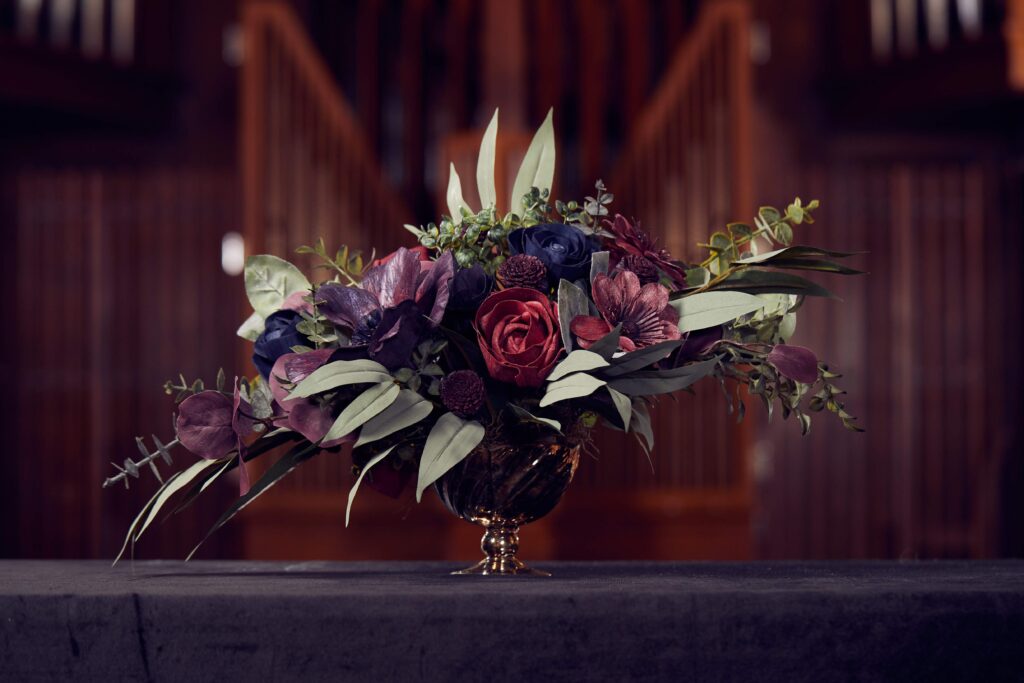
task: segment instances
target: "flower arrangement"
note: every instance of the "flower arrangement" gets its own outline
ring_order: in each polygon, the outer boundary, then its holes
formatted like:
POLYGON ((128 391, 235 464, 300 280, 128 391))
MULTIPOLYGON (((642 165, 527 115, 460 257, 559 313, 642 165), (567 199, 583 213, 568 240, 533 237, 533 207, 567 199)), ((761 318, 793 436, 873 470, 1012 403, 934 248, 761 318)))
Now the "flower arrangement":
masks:
MULTIPOLYGON (((168 382, 164 389, 176 396, 175 439, 151 449, 139 438, 140 461, 127 460, 103 486, 127 482, 147 466, 162 484, 130 526, 120 558, 160 514, 183 509, 217 479, 234 470, 239 472, 240 496, 216 523, 210 534, 293 469, 322 452, 350 447, 358 477, 349 495, 346 525, 357 489, 364 483, 395 497, 410 486, 416 500, 479 447, 515 435, 528 443, 554 439, 581 446, 598 423, 634 434, 647 454, 654 447, 649 408, 659 396, 682 390, 707 377, 721 382, 731 403, 729 383, 745 386, 772 413, 776 404, 807 433, 812 412, 828 410, 854 431, 859 429, 843 405, 835 374, 808 349, 788 344, 802 299, 830 293, 796 272, 858 273, 837 261, 851 254, 792 244, 795 228, 812 222, 818 202, 793 201, 784 211, 762 206, 752 224, 732 223, 702 245, 707 255, 696 264, 675 260, 633 221, 609 211, 613 196, 600 180, 584 202, 549 201, 556 157, 551 113, 531 142, 513 187, 514 210, 498 213, 494 177, 497 111, 481 142, 477 173, 481 210, 475 211, 463 201, 460 178, 452 165, 447 197, 449 212, 438 224, 407 227, 419 244, 369 261, 345 247, 331 255, 322 242, 298 250, 318 258, 327 276, 313 281, 292 264, 270 254, 248 257, 243 280, 254 312, 238 332, 252 343, 257 376, 228 383, 222 371, 211 389, 201 381, 168 382), (180 444, 198 460, 164 480, 155 464, 180 444), (289 447, 258 481, 250 483, 247 461, 289 447)), ((741 418, 746 404, 735 402, 741 418)))

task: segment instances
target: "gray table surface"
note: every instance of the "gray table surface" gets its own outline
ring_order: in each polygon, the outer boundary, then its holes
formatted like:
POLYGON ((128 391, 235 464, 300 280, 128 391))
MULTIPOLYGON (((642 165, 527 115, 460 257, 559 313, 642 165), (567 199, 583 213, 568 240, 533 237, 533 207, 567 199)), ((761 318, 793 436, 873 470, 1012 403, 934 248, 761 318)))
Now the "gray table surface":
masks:
POLYGON ((108 563, 91 561, 1 561, 0 574, 0 680, 461 680, 1024 680, 1024 562, 644 563, 536 563, 555 573, 551 578, 450 577, 447 572, 459 565, 435 563, 134 562, 111 569, 108 563))

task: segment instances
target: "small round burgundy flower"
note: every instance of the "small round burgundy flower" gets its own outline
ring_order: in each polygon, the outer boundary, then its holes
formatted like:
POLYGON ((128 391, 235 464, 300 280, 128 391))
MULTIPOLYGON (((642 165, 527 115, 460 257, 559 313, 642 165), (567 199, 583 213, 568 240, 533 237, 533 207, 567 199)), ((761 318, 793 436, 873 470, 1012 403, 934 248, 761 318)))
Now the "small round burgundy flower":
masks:
POLYGON ((471 370, 459 370, 449 374, 440 381, 440 398, 445 407, 460 417, 467 418, 472 416, 479 412, 485 401, 486 390, 482 378, 475 372, 471 370))
POLYGON ((547 289, 547 270, 542 260, 535 256, 524 254, 518 254, 509 257, 499 268, 496 274, 498 282, 505 288, 522 287, 543 290, 547 289))
POLYGON ((657 266, 644 256, 636 254, 629 254, 621 258, 615 269, 621 271, 623 270, 632 272, 637 275, 641 285, 644 285, 658 282, 660 278, 657 266))

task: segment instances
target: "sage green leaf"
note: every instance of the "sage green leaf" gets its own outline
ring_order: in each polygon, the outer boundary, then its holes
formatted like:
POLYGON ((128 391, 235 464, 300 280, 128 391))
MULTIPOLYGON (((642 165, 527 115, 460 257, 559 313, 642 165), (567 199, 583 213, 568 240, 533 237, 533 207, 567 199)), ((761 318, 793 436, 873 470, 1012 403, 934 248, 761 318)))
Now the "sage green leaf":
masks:
POLYGON ((379 383, 388 381, 392 379, 390 374, 385 367, 371 360, 361 359, 349 361, 334 361, 318 368, 299 383, 285 400, 307 397, 335 389, 342 386, 360 383, 379 383))
POLYGON ((496 205, 497 199, 495 184, 496 139, 498 128, 498 109, 496 109, 481 141, 478 157, 476 174, 477 188, 481 203, 481 209, 487 209, 496 205))
POLYGON ((560 332, 562 337, 563 345, 567 352, 571 351, 573 347, 573 339, 570 327, 573 319, 577 316, 589 314, 589 299, 583 290, 569 281, 563 279, 559 282, 557 298, 560 332))
POLYGON ((709 375, 713 372, 718 361, 717 357, 695 363, 671 370, 663 371, 639 371, 626 376, 609 380, 608 385, 617 390, 630 396, 641 396, 670 393, 686 388, 695 382, 709 375))
POLYGON ((629 431, 632 408, 630 397, 616 390, 610 386, 605 386, 609 393, 622 421, 624 431, 629 431))
POLYGON ((751 268, 746 268, 731 275, 715 286, 715 291, 730 291, 747 292, 752 294, 779 293, 836 298, 829 290, 815 283, 791 273, 751 268))
POLYGON ((780 258, 785 259, 796 259, 845 258, 856 255, 864 252, 847 252, 833 251, 807 246, 792 246, 755 255, 748 255, 734 262, 740 264, 767 264, 780 258))
POLYGON ((236 332, 237 336, 250 341, 255 342, 262 333, 265 327, 265 318, 258 313, 253 312, 242 324, 236 332))
POLYGON ((625 375, 635 371, 644 369, 667 357, 684 343, 683 340, 670 340, 639 349, 621 356, 612 361, 612 367, 602 373, 604 377, 615 377, 625 375))
POLYGON ((349 434, 372 418, 378 415, 393 403, 399 395, 400 388, 390 377, 388 381, 384 381, 366 390, 355 398, 350 404, 346 406, 321 440, 326 443, 342 437, 349 434))
POLYGON ((606 382, 584 373, 576 373, 555 382, 548 384, 546 393, 539 403, 542 408, 560 401, 587 396, 593 393, 597 388, 604 386, 606 382))
POLYGON ((226 510, 198 544, 193 549, 187 557, 186 561, 190 560, 206 540, 236 514, 271 487, 292 471, 300 464, 311 458, 319 452, 320 448, 307 442, 298 445, 276 461, 250 489, 245 495, 241 496, 226 510))
POLYGON ((602 274, 608 274, 610 255, 608 251, 600 251, 592 254, 591 259, 590 282, 593 282, 597 275, 602 274))
POLYGON ((238 456, 232 456, 231 458, 210 460, 199 460, 183 471, 164 487, 155 498, 144 521, 135 536, 133 542, 138 540, 156 517, 162 507, 171 497, 198 477, 207 470, 217 465, 224 465, 225 460, 229 461, 238 456))
POLYGON ((588 350, 597 354, 609 361, 619 349, 619 341, 621 333, 621 324, 618 324, 606 335, 596 342, 593 343, 588 350))
POLYGON ((359 476, 350 491, 348 497, 345 516, 345 527, 349 527, 351 508, 359 487, 364 477, 369 470, 388 456, 395 446, 392 446, 371 458, 361 469, 359 476))
POLYGON ((553 109, 549 109, 547 116, 532 140, 517 174, 513 187, 510 204, 512 213, 522 214, 523 204, 523 197, 529 193, 532 187, 536 187, 540 190, 550 190, 553 183, 556 154, 553 120, 553 109))
POLYGON ((368 443, 381 439, 401 430, 405 429, 417 423, 429 415, 433 409, 433 404, 421 397, 418 393, 408 389, 402 389, 393 403, 382 412, 365 423, 361 428, 359 437, 353 448, 358 448, 368 443))
POLYGON ((779 324, 778 333, 783 342, 787 342, 792 336, 795 333, 797 320, 797 314, 794 312, 790 312, 785 314, 779 324))
POLYGON ((310 291, 312 285, 298 268, 289 262, 272 255, 255 255, 247 258, 244 273, 244 279, 247 296, 255 312, 265 318, 280 309, 285 299, 295 292, 310 291))
POLYGON ((637 439, 645 449, 648 454, 653 450, 654 444, 654 438, 651 420, 646 403, 642 400, 633 400, 632 425, 633 432, 637 435, 637 439), (642 435, 643 441, 640 440, 642 435))
POLYGON ((463 198, 460 178, 455 168, 454 163, 450 163, 450 175, 446 195, 447 204, 452 221, 454 225, 459 225, 462 221, 462 208, 472 211, 463 198))
POLYGON ((486 430, 478 422, 465 420, 452 413, 447 413, 438 419, 428 436, 421 455, 416 492, 416 501, 420 502, 423 491, 467 456, 483 439, 486 430))
POLYGON ((607 367, 611 364, 601 356, 588 350, 579 350, 572 351, 565 359, 558 363, 546 379, 550 383, 574 372, 583 372, 600 368, 607 367))
POLYGON ((519 406, 513 403, 509 403, 508 405, 516 415, 525 421, 536 423, 549 427, 561 434, 561 424, 556 420, 540 417, 533 414, 519 406))
POLYGON ((765 302, 755 296, 740 292, 730 292, 711 291, 698 293, 669 302, 680 313, 679 328, 681 332, 706 329, 732 321, 744 315, 763 308, 765 302))
POLYGON ((135 531, 146 514, 160 495, 182 472, 177 472, 169 477, 157 490, 140 510, 129 526, 124 542, 119 552, 111 565, 114 566, 119 562, 130 543, 133 545, 138 536, 135 531))

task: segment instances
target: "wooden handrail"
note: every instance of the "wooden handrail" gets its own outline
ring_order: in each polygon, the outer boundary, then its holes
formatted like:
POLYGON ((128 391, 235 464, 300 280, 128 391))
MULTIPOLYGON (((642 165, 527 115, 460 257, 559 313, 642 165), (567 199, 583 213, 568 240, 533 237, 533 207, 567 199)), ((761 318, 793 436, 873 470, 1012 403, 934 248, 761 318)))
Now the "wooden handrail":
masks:
POLYGON ((410 220, 412 215, 389 185, 353 111, 292 9, 287 4, 273 0, 252 0, 243 6, 242 17, 245 55, 242 71, 240 156, 242 166, 245 234, 250 251, 292 249, 300 242, 322 236, 327 241, 365 249, 395 247, 402 233, 401 224, 410 220), (321 224, 309 226, 313 213, 321 224))

